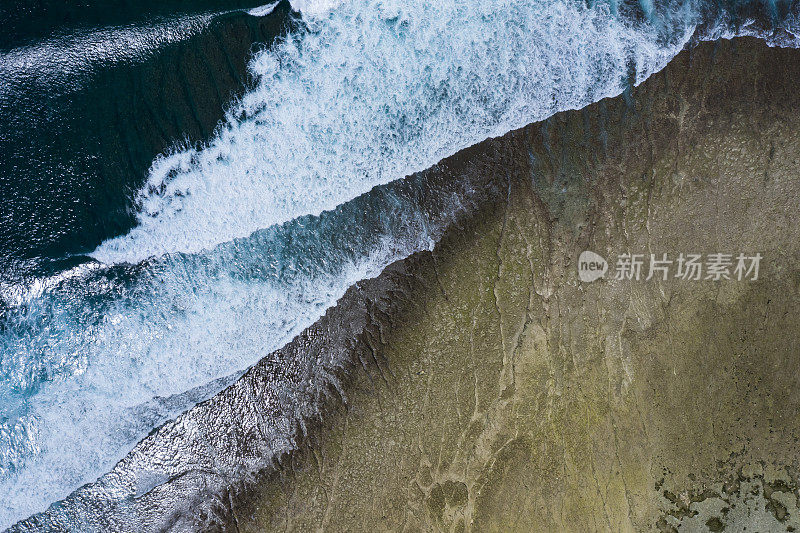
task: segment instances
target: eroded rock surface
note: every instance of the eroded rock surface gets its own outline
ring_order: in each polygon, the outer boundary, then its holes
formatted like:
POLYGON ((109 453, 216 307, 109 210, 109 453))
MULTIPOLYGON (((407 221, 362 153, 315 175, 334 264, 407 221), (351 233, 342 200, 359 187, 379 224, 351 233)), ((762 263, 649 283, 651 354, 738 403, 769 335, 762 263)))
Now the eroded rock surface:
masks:
POLYGON ((432 253, 421 253, 389 267, 378 279, 358 284, 324 320, 343 316, 357 334, 349 347, 355 364, 342 385, 348 408, 329 413, 301 451, 284 460, 279 469, 219 504, 225 525, 243 531, 548 531, 567 530, 792 531, 799 527, 800 341, 800 179, 800 51, 771 48, 751 39, 704 44, 679 56, 670 66, 627 95, 568 113, 481 144, 446 161, 435 172, 458 172, 496 186, 477 212, 449 231, 432 253), (592 284, 578 281, 575 260, 586 249, 610 259, 622 253, 761 253, 763 257, 757 281, 615 280, 612 272, 592 284))

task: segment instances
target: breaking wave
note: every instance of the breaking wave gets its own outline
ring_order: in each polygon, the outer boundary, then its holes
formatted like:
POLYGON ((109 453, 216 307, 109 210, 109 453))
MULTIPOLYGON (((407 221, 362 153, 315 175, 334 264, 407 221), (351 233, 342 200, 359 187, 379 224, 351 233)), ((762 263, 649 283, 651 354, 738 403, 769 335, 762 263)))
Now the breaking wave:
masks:
POLYGON ((415 251, 431 248, 450 218, 469 197, 469 189, 455 183, 434 189, 416 179, 368 194, 319 217, 305 217, 217 247, 213 251, 195 255, 177 254, 134 266, 107 267, 90 262, 27 286, 4 286, 0 294, 8 307, 0 317, 0 488, 0 528, 42 509, 108 470, 155 427, 230 384, 247 367, 277 349, 318 318, 356 281, 377 275, 384 266, 415 251))
POLYGON ((318 214, 381 184, 406 176, 485 138, 498 135, 566 109, 579 108, 604 97, 621 93, 633 71, 637 83, 661 68, 690 40, 701 14, 690 2, 658 12, 650 8, 648 18, 626 16, 621 7, 603 2, 588 8, 585 3, 559 0, 529 1, 491 0, 472 3, 380 0, 359 2, 296 4, 306 17, 306 27, 254 57, 250 66, 259 83, 230 109, 216 136, 200 149, 181 149, 157 159, 138 197, 138 225, 127 234, 104 242, 91 255, 104 263, 131 262, 175 252, 196 252, 304 214, 318 214))
MULTIPOLYGON (((489 0, 467 4, 455 2, 394 1, 295 2, 305 27, 253 57, 250 67, 259 83, 228 110, 227 118, 204 147, 179 149, 154 161, 146 184, 138 193, 138 225, 128 233, 105 242, 92 253, 94 260, 49 277, 0 287, 0 494, 0 528, 39 510, 106 471, 153 428, 231 383, 244 370, 314 321, 356 280, 374 275, 392 261, 432 245, 470 190, 455 187, 426 191, 418 179, 401 185, 394 180, 426 168, 467 146, 537 120, 617 94, 662 68, 702 27, 701 39, 756 34, 782 45, 795 45, 796 12, 781 4, 768 4, 768 18, 780 18, 779 31, 689 1, 663 6, 644 1, 639 3, 489 0)), ((255 17, 270 13, 273 4, 250 11, 255 17)))

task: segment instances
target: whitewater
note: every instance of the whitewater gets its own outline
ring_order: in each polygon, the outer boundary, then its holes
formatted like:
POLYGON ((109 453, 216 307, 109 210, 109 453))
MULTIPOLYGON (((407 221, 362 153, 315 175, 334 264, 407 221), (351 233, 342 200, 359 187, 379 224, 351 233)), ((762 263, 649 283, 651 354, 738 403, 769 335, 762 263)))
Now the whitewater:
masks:
MULTIPOLYGON (((0 287, 4 309, 0 334, 0 494, 0 529, 40 510, 112 468, 149 431, 232 382, 241 372, 316 320, 354 281, 375 275, 391 261, 432 246, 467 191, 460 191, 433 208, 406 195, 387 198, 369 191, 422 170, 465 147, 568 109, 576 109, 620 92, 663 68, 704 27, 703 39, 748 34, 771 38, 755 25, 732 26, 725 13, 717 13, 700 2, 631 5, 602 2, 488 0, 470 5, 455 2, 387 1, 303 2, 292 3, 302 15, 303 29, 291 33, 274 47, 255 53, 249 65, 257 84, 232 105, 211 139, 202 147, 179 146, 154 161, 144 186, 136 193, 137 225, 127 233, 104 242, 91 253, 92 261, 51 277, 0 287)), ((795 45, 796 9, 781 23, 780 45, 795 45)), ((273 4, 251 11, 252 16, 266 16, 273 4)))
POLYGON ((145 185, 137 196, 138 224, 129 234, 104 242, 90 255, 103 263, 133 262, 173 252, 196 252, 301 215, 321 213, 376 186, 426 168, 462 148, 567 109, 577 108, 622 91, 633 68, 638 83, 662 67, 685 45, 695 27, 692 10, 685 6, 655 23, 629 23, 615 15, 612 4, 588 8, 581 2, 491 0, 479 3, 374 1, 316 5, 313 10, 300 3, 309 28, 254 56, 250 68, 259 85, 231 107, 215 138, 203 148, 178 150, 155 161, 145 185))

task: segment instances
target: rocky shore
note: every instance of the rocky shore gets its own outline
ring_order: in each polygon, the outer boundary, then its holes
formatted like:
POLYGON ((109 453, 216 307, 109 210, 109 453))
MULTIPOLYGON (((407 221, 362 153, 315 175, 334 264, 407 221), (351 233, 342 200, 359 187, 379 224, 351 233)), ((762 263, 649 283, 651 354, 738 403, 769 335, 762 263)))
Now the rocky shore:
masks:
POLYGON ((500 187, 474 214, 450 230, 432 253, 422 253, 390 266, 380 277, 355 286, 321 324, 357 323, 351 353, 358 356, 345 388, 346 406, 313 431, 303 450, 282 462, 278 472, 237 493, 223 517, 240 531, 595 531, 600 530, 651 531, 792 531, 799 527, 800 337, 800 229, 797 210, 800 197, 800 100, 795 88, 800 76, 800 54, 747 39, 704 44, 679 56, 663 71, 629 93, 485 142, 443 163, 443 167, 481 176, 500 187), (757 281, 613 280, 613 273, 591 284, 577 280, 577 256, 588 248, 608 258, 624 253, 762 253, 761 271, 757 281))
POLYGON ((75 506, 59 505, 14 527, 20 531, 59 524, 64 509, 101 529, 147 529, 265 531, 697 531, 793 531, 799 527, 800 437, 800 229, 798 209, 800 198, 800 51, 772 48, 753 38, 700 44, 680 54, 667 68, 628 93, 480 143, 412 179, 461 184, 471 190, 454 223, 431 252, 418 253, 387 268, 379 277, 356 284, 325 316, 281 350, 266 357, 229 388, 152 433, 105 477, 70 496, 75 506), (762 254, 758 280, 614 279, 614 258, 624 254, 762 254), (607 276, 589 284, 578 280, 577 259, 582 250, 592 250, 610 261, 607 276), (296 394, 272 387, 276 376, 296 394))

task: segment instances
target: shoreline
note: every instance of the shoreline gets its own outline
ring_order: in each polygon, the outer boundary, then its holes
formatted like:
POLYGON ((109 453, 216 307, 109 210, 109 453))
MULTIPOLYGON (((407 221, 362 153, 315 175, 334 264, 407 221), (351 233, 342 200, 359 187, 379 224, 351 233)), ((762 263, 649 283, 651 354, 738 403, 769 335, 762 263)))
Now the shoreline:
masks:
MULTIPOLYGON (((793 212, 780 219, 780 205, 755 205, 758 188, 746 186, 738 196, 751 202, 737 213, 731 185, 741 186, 768 163, 758 155, 747 169, 740 165, 762 149, 744 123, 763 124, 776 152, 800 155, 792 136, 800 127, 789 111, 800 108, 791 83, 799 78, 797 50, 772 49, 753 39, 736 39, 682 52, 664 69, 628 94, 567 112, 464 150, 419 175, 442 180, 452 176, 476 186, 477 196, 431 252, 420 252, 389 266, 379 277, 357 283, 325 316, 283 348, 261 360, 230 387, 153 432, 99 482, 79 489, 70 498, 80 500, 126 489, 133 495, 99 507, 97 527, 302 529, 314 526, 393 529, 489 530, 503 526, 524 530, 525 524, 507 522, 512 503, 529 507, 532 524, 579 529, 603 528, 626 516, 631 529, 692 520, 690 505, 710 500, 694 488, 719 482, 707 468, 723 458, 737 480, 752 458, 728 442, 722 457, 716 440, 704 441, 704 423, 690 414, 686 423, 670 418, 667 407, 686 406, 668 394, 652 398, 653 428, 669 434, 669 423, 699 439, 701 451, 693 455, 690 442, 679 443, 673 455, 665 445, 676 433, 653 445, 646 417, 632 398, 661 380, 693 402, 698 399, 663 372, 671 361, 692 370, 690 356, 646 355, 650 345, 669 346, 677 330, 696 351, 707 341, 722 308, 732 321, 717 358, 724 366, 736 350, 763 345, 783 362, 792 353, 791 318, 776 316, 786 334, 771 342, 764 332, 736 345, 733 324, 748 324, 756 309, 776 318, 769 304, 791 311, 798 297, 790 289, 793 277, 772 263, 759 287, 775 304, 737 284, 723 289, 650 285, 639 287, 604 282, 584 288, 576 281, 574 261, 580 249, 620 250, 626 244, 674 246, 700 241, 712 250, 706 231, 696 225, 686 230, 676 212, 722 231, 728 243, 762 243, 793 265, 800 265, 793 212), (276 376, 302 391, 292 413, 273 411, 283 391, 269 389, 276 376), (744 216, 760 209, 782 234, 767 238, 744 216), (714 221, 708 189, 722 195, 733 222, 714 221), (655 480, 650 462, 669 463, 688 454, 686 464, 655 480), (696 324, 663 311, 675 301, 702 318, 696 324), (354 478, 337 503, 330 498, 342 474, 354 478), (553 466, 559 444, 550 432, 563 438, 563 469, 553 466), (710 154, 693 159, 681 149, 699 150, 694 140, 710 154), (648 224, 658 208, 663 234, 648 224), (276 452, 277 463, 265 469, 264 456, 276 452), (580 491, 593 477, 596 491, 580 491), (471 320, 473 337, 463 344, 471 320), (585 458, 598 457, 601 470, 585 458), (561 515, 548 510, 560 503, 561 515), (280 511, 291 508, 292 521, 280 511), (187 447, 195 456, 180 456, 187 447)), ((791 203, 798 191, 788 178, 798 165, 786 158, 785 168, 760 186, 791 203)), ((787 489, 769 493, 797 493, 797 476, 760 473, 762 488, 780 478, 787 489)), ((20 532, 58 518, 50 509, 11 528, 20 532)), ((778 468, 788 472, 795 457, 789 448, 773 443, 778 468)), ((760 379, 790 386, 765 369, 760 379)), ((771 398, 769 390, 757 389, 762 405, 771 398)), ((751 440, 763 437, 760 429, 744 435, 751 440)), ((750 376, 733 375, 744 388, 750 376)))
POLYGON ((419 253, 390 267, 378 279, 402 287, 390 299, 408 299, 404 310, 369 313, 377 323, 364 336, 370 358, 352 385, 348 406, 326 421, 301 453, 283 463, 279 472, 231 498, 226 526, 240 531, 277 529, 498 531, 517 530, 663 530, 753 526, 756 530, 797 527, 800 473, 795 445, 800 429, 791 416, 800 399, 792 390, 796 319, 787 317, 799 303, 794 270, 799 257, 793 209, 798 195, 795 133, 800 125, 791 115, 800 102, 789 94, 796 71, 775 75, 776 66, 796 64, 797 51, 776 50, 750 39, 705 44, 684 53, 629 95, 556 116, 481 145, 481 151, 464 157, 486 171, 502 169, 508 176, 508 196, 499 195, 475 216, 447 232, 432 253, 419 253), (576 282, 575 262, 580 249, 625 250, 624 244, 671 251, 693 245, 710 252, 716 246, 763 247, 769 260, 758 284, 682 286, 679 281, 628 286, 609 280, 593 286, 576 282), (750 331, 759 318, 771 323, 761 335, 750 331), (773 233, 755 227, 757 212, 773 233), (777 203, 755 207, 762 193, 777 203))

